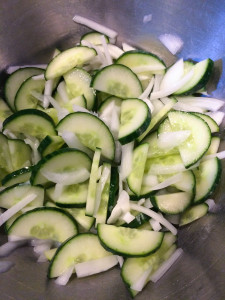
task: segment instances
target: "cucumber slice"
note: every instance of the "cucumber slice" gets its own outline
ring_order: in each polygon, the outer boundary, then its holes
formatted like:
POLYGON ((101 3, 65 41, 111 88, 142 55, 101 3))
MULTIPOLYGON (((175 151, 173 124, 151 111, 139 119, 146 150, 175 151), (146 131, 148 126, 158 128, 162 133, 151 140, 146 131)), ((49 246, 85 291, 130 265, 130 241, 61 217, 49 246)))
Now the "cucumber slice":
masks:
POLYGON ((111 213, 113 209, 116 204, 117 200, 117 196, 119 188, 119 177, 118 168, 113 166, 111 168, 111 175, 109 191, 109 197, 107 213, 107 220, 111 214, 111 213))
POLYGON ((45 113, 39 110, 33 109, 26 109, 15 113, 7 118, 3 123, 3 130, 7 129, 13 132, 18 138, 22 138, 23 140, 24 134, 27 135, 35 137, 41 140, 47 135, 52 135, 52 136, 56 135, 54 124, 51 118, 45 113))
POLYGON ((211 133, 219 132, 219 127, 217 123, 209 116, 201 113, 193 113, 203 119, 208 125, 211 131, 211 133))
POLYGON ((42 105, 37 105, 36 109, 37 109, 44 112, 45 113, 52 119, 55 125, 57 125, 59 121, 58 118, 58 113, 56 109, 52 107, 46 108, 46 109, 41 106, 42 105))
POLYGON ((51 207, 39 207, 29 211, 25 213, 18 217, 10 227, 8 231, 8 235, 17 236, 27 238, 50 239, 57 241, 62 242, 66 240, 70 237, 76 235, 78 232, 76 223, 73 217, 68 213, 60 209, 51 207))
POLYGON ((0 207, 7 209, 8 209, 17 203, 29 194, 33 193, 37 195, 36 199, 32 201, 32 203, 27 205, 36 206, 38 207, 43 205, 44 197, 44 191, 43 187, 39 186, 32 186, 29 184, 17 184, 6 188, 6 189, 0 192, 0 207))
POLYGON ((57 250, 53 258, 50 263, 48 271, 48 277, 51 278, 57 277, 64 273, 68 268, 78 263, 97 259, 111 255, 111 254, 102 247, 97 236, 91 233, 83 233, 71 238, 67 241, 62 244, 57 250))
POLYGON ((85 207, 87 199, 87 194, 88 182, 83 182, 83 183, 64 186, 62 191, 60 195, 55 195, 55 187, 51 187, 46 190, 46 194, 51 200, 55 202, 57 206, 62 207, 68 208, 73 207, 85 207))
MULTIPOLYGON (((63 148, 49 154, 43 158, 34 166, 30 180, 33 185, 39 184, 44 185, 48 184, 48 183, 53 180, 49 180, 43 175, 49 172, 52 174, 56 174, 56 177, 60 179, 60 183, 69 185, 73 183, 68 183, 68 181, 74 182, 77 172, 84 169, 89 172, 91 168, 91 161, 87 154, 79 150, 71 148, 63 148)), ((86 179, 80 178, 80 180, 87 181, 86 174, 85 175, 86 179)))
POLYGON ((182 226, 190 223, 202 217, 207 214, 208 210, 208 205, 204 203, 202 203, 189 208, 181 215, 179 226, 182 226))
POLYGON ((23 140, 15 139, 8 139, 9 151, 11 159, 13 170, 17 170, 31 165, 31 159, 32 151, 30 146, 26 144, 23 140))
POLYGON ((143 175, 144 175, 145 165, 147 159, 148 149, 148 144, 146 143, 140 145, 134 149, 133 153, 132 162, 132 169, 127 179, 127 181, 129 188, 134 194, 139 195, 140 195, 142 183, 143 175))
POLYGON ((26 168, 22 168, 11 173, 6 175, 2 180, 2 185, 7 187, 10 186, 20 183, 23 183, 29 181, 30 179, 32 168, 33 167, 24 167, 26 168))
POLYGON ((78 65, 79 66, 87 62, 91 59, 96 55, 96 51, 92 48, 90 48, 82 46, 76 46, 78 47, 71 48, 60 53, 52 59, 48 65, 46 70, 45 72, 45 76, 46 80, 52 79, 64 75, 64 74, 78 65))
POLYGON ((159 249, 154 253, 149 255, 149 256, 137 258, 126 258, 122 267, 121 274, 124 283, 130 287, 136 282, 137 282, 142 275, 145 271, 152 267, 151 273, 149 275, 153 274, 158 268, 166 259, 166 253, 175 242, 176 241, 176 237, 170 233, 166 232, 163 239, 162 243, 159 249))
POLYGON ((67 92, 70 100, 71 99, 82 95, 84 95, 85 98, 87 102, 87 108, 88 110, 92 110, 94 106, 95 100, 95 93, 93 89, 94 88, 90 88, 91 77, 89 73, 82 69, 78 68, 75 68, 65 74, 64 75, 64 79, 66 83, 67 92))
POLYGON ((194 203, 200 203, 207 199, 214 191, 220 180, 222 171, 221 162, 218 158, 212 158, 201 163, 198 168, 197 168, 193 170, 196 180, 196 194, 194 199, 194 203))
POLYGON ((125 256, 127 257, 132 256, 136 257, 149 255, 151 253, 156 251, 160 246, 162 242, 164 233, 160 232, 157 232, 145 230, 141 230, 130 228, 121 227, 117 227, 113 225, 102 224, 98 224, 97 230, 99 238, 103 246, 108 250, 116 254, 125 256))
POLYGON ((136 73, 147 74, 164 74, 165 72, 166 67, 164 63, 159 57, 152 53, 141 50, 132 50, 126 52, 119 57, 116 61, 117 64, 125 65, 131 69, 136 73), (135 68, 143 68, 143 72, 137 72, 135 68))
POLYGON ((42 156, 43 157, 61 148, 65 143, 61 136, 51 136, 47 135, 41 142, 38 147, 38 150, 39 152, 42 156))
POLYGON ((123 99, 126 98, 138 98, 142 93, 142 87, 140 82, 136 74, 132 72, 129 68, 123 65, 110 65, 105 67, 96 73, 92 79, 91 85, 94 89, 119 97, 123 99))
POLYGON ((192 198, 193 198, 191 193, 183 192, 177 192, 179 193, 175 193, 160 195, 151 196, 150 198, 153 205, 163 213, 168 214, 176 214, 181 213, 191 204, 192 198))
POLYGON ((123 100, 121 105, 120 124, 118 138, 121 144, 126 144, 132 141, 140 136, 148 127, 150 123, 151 119, 151 115, 148 107, 146 103, 143 101, 139 99, 125 99, 127 100, 123 100))
POLYGON ((27 67, 25 68, 21 68, 12 73, 6 82, 4 91, 5 95, 5 98, 9 106, 12 110, 13 111, 15 111, 14 101, 16 94, 20 87, 22 83, 30 77, 33 76, 42 74, 44 71, 43 69, 32 67, 27 67))
POLYGON ((10 154, 9 149, 8 139, 4 134, 0 132, 0 167, 6 170, 7 174, 8 173, 13 171, 13 168, 10 154))
POLYGON ((202 88, 206 85, 211 75, 213 68, 214 63, 213 62, 211 59, 206 59, 196 64, 192 67, 194 72, 194 73, 192 77, 184 86, 174 93, 176 95, 187 95, 192 94, 196 92, 202 88))
POLYGON ((2 98, 0 98, 0 122, 4 123, 3 122, 4 120, 11 115, 12 115, 12 112, 10 108, 2 98))
POLYGON ((77 137, 82 144, 92 150, 95 151, 96 148, 101 148, 103 156, 109 160, 113 160, 115 155, 115 142, 113 137, 109 129, 104 122, 97 117, 89 113, 83 112, 76 112, 68 115, 58 123, 57 128, 58 132, 61 134, 65 131, 73 132, 77 137))
POLYGON ((139 142, 143 140, 145 136, 147 136, 156 125, 163 119, 172 108, 177 101, 175 98, 169 98, 168 102, 164 105, 164 106, 157 114, 152 117, 150 124, 143 134, 137 139, 138 141, 139 142))
POLYGON ((36 108, 38 103, 38 99, 33 96, 31 92, 36 92, 41 94, 44 90, 45 86, 45 80, 43 79, 35 80, 31 77, 30 77, 21 85, 15 97, 14 104, 16 111, 20 111, 20 110, 32 108, 36 108))
POLYGON ((67 208, 66 211, 68 211, 74 218, 77 222, 82 228, 83 229, 89 231, 93 225, 95 220, 94 217, 90 217, 85 215, 85 208, 67 208))
POLYGON ((209 155, 217 153, 220 145, 220 138, 215 136, 214 135, 211 139, 211 143, 209 148, 208 149, 208 150, 205 155, 209 155))
POLYGON ((190 136, 180 145, 178 147, 181 156, 184 164, 186 168, 188 168, 195 164, 207 151, 210 145, 211 141, 211 133, 209 127, 205 121, 194 114, 185 112, 177 111, 172 111, 174 112, 169 112, 168 117, 173 131, 190 130, 191 132, 190 136))
POLYGON ((100 161, 101 153, 101 149, 97 148, 96 149, 93 159, 90 176, 88 188, 87 200, 86 205, 86 215, 89 216, 93 216, 94 214, 95 205, 96 199, 96 192, 97 186, 98 170, 100 161))
MULTIPOLYGON (((58 102, 61 107, 67 109, 70 113, 73 112, 74 112, 73 105, 76 105, 85 108, 87 108, 87 102, 84 96, 85 95, 78 96, 72 99, 68 99, 70 100, 67 102, 66 102, 63 100, 58 92, 56 92, 54 96, 54 99, 58 102)), ((69 96, 67 97, 69 98, 69 96)))
MULTIPOLYGON (((94 45, 102 45, 101 36, 104 34, 94 31, 93 32, 89 32, 85 34, 81 37, 80 42, 82 42, 84 40, 89 42, 94 45)), ((109 37, 105 35, 104 36, 106 40, 106 43, 109 43, 109 37)))

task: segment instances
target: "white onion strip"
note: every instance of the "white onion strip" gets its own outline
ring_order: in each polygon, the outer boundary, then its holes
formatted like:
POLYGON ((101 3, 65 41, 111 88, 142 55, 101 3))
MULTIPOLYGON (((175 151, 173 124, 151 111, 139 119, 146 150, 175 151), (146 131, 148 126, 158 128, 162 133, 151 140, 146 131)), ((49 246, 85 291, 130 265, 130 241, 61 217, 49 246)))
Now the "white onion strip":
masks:
POLYGON ((172 85, 171 86, 171 87, 165 90, 161 90, 156 92, 151 93, 150 100, 153 100, 158 98, 162 98, 172 94, 178 90, 186 84, 192 77, 194 73, 194 72, 192 69, 191 71, 187 73, 184 77, 172 85))
POLYGON ((179 59, 178 61, 169 68, 167 70, 161 82, 160 86, 160 90, 164 90, 168 89, 174 84, 181 79, 184 74, 184 64, 183 59, 179 59))
POLYGON ((116 255, 118 262, 120 266, 120 268, 122 268, 124 261, 123 257, 118 255, 116 255))
POLYGON ((45 96, 43 97, 47 97, 52 106, 57 110, 58 119, 60 120, 64 118, 65 116, 69 114, 69 111, 66 109, 61 107, 58 103, 53 97, 49 96, 45 96))
POLYGON ((162 216, 155 212, 150 209, 148 209, 144 207, 140 206, 136 204, 131 203, 130 205, 130 209, 138 211, 143 213, 154 219, 160 223, 173 233, 175 236, 177 233, 177 229, 162 216))
POLYGON ((123 191, 120 193, 119 192, 119 197, 117 201, 117 203, 113 209, 110 216, 107 221, 107 224, 112 224, 116 221, 118 220, 122 213, 126 214, 125 213, 130 211, 130 198, 128 194, 125 190, 121 190, 123 191))
POLYGON ((121 159, 120 172, 122 180, 125 180, 131 172, 132 168, 132 160, 133 154, 134 142, 130 142, 130 143, 123 145, 122 146, 122 155, 121 159))
POLYGON ((144 91, 138 98, 143 100, 144 99, 148 97, 153 87, 154 83, 154 78, 153 76, 149 83, 147 87, 144 91))
POLYGON ((204 113, 205 110, 203 108, 188 104, 180 102, 177 103, 172 107, 176 110, 180 110, 188 112, 193 112, 204 113))
POLYGON ((10 218, 18 212, 27 205, 34 200, 37 196, 37 195, 33 193, 29 195, 28 195, 13 206, 3 213, 0 217, 0 227, 3 224, 10 218))
POLYGON ((67 284, 69 280, 73 273, 74 269, 74 265, 72 266, 67 269, 66 270, 66 271, 55 280, 55 283, 59 285, 63 285, 63 286, 67 284))
POLYGON ((64 103, 68 103, 69 101, 68 95, 66 89, 66 85, 64 81, 63 81, 58 85, 57 90, 60 96, 64 103))
POLYGON ((225 113, 221 111, 218 111, 214 112, 210 112, 204 113, 207 115, 211 117, 216 122, 218 126, 221 125, 221 124, 223 121, 225 113))
POLYGON ((35 65, 29 65, 13 66, 9 66, 6 71, 9 75, 10 74, 14 72, 19 69, 23 68, 32 67, 44 69, 47 67, 47 64, 35 64, 37 65, 33 64, 35 65))
POLYGON ((151 188, 152 191, 157 190, 159 190, 167 187, 178 182, 182 179, 182 173, 179 173, 175 175, 170 177, 162 182, 151 188))
POLYGON ((129 212, 127 212, 120 218, 128 224, 132 222, 135 218, 135 216, 134 216, 129 212))
POLYGON ((76 14, 73 18, 73 21, 80 24, 84 25, 94 30, 106 35, 107 36, 113 39, 117 37, 116 36, 119 34, 117 32, 96 22, 81 16, 77 15, 76 14))
POLYGON ((208 205, 209 209, 207 209, 211 212, 212 212, 216 205, 215 201, 212 199, 208 199, 204 202, 208 205))
POLYGON ((182 131, 164 132, 159 134, 157 142, 158 142, 158 147, 167 151, 173 148, 178 146, 186 140, 190 136, 191 132, 190 130, 180 130, 182 131))
POLYGON ((0 257, 8 256, 8 255, 16 249, 25 245, 26 243, 27 245, 27 240, 21 240, 17 241, 9 241, 4 244, 0 246, 0 257))
POLYGON ((44 80, 45 79, 44 74, 39 74, 41 75, 36 75, 31 78, 34 80, 44 80))
POLYGON ((149 268, 145 271, 143 273, 137 281, 130 287, 131 289, 139 292, 142 291, 143 288, 147 282, 147 280, 152 270, 152 269, 151 265, 150 268, 149 268))
POLYGON ((180 256, 183 252, 184 251, 180 248, 178 248, 171 256, 168 260, 163 263, 159 268, 150 278, 151 281, 155 283, 164 275, 175 262, 180 256))
POLYGON ((159 231, 163 228, 162 227, 159 222, 154 219, 150 219, 149 222, 153 230, 158 232, 159 231))
POLYGON ((205 161, 216 157, 220 159, 224 159, 225 157, 225 150, 217 153, 216 153, 204 156, 201 160, 201 161, 205 161))
POLYGON ((185 97, 176 97, 176 98, 178 101, 178 103, 182 103, 187 104, 192 106, 196 106, 202 108, 206 110, 215 111, 219 110, 225 103, 223 100, 220 100, 215 98, 205 97, 201 97, 187 96, 185 97))
POLYGON ((135 50, 136 50, 136 48, 126 43, 122 43, 122 48, 124 52, 135 50))
POLYGON ((101 35, 101 39, 102 45, 103 46, 106 59, 107 65, 111 65, 113 62, 109 52, 108 47, 106 41, 106 39, 104 35, 101 35))
POLYGON ((163 34, 159 36, 159 39, 170 52, 174 55, 180 51, 181 51, 182 48, 184 43, 181 38, 177 35, 167 34, 163 34))

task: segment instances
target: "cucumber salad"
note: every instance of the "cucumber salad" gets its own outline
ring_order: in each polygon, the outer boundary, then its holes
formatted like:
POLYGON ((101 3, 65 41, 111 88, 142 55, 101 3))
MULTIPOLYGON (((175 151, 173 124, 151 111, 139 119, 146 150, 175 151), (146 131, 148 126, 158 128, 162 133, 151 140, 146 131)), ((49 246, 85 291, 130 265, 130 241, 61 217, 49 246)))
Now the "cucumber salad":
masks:
POLYGON ((210 197, 219 182, 221 175, 221 160, 225 157, 224 152, 218 152, 220 142, 219 131, 224 115, 221 109, 225 102, 208 96, 205 85, 210 81, 214 63, 210 58, 197 62, 179 59, 172 65, 168 66, 155 54, 132 47, 124 42, 120 48, 115 44, 117 32, 79 16, 75 16, 73 21, 87 26, 94 30, 82 36, 79 43, 72 48, 62 51, 56 49, 48 65, 12 67, 8 69, 9 75, 4 87, 4 100, 0 98, 0 119, 1 125, 0 140, 0 165, 1 171, 0 206, 2 210, 0 221, 8 236, 8 242, 0 247, 0 257, 14 249, 28 244, 33 246, 39 262, 49 262, 47 278, 55 280, 57 284, 64 285, 71 280, 105 271, 117 265, 121 270, 121 277, 133 297, 140 293, 149 281, 156 282, 182 254, 182 249, 176 247, 178 229, 204 216, 215 203, 210 197))

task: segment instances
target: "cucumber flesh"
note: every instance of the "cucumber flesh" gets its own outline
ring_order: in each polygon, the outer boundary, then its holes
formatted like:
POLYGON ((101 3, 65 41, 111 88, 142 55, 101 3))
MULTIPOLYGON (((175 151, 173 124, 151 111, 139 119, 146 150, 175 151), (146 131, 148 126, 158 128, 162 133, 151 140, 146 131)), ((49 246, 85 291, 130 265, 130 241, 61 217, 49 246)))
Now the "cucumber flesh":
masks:
POLYGON ((23 183, 29 181, 31 176, 32 168, 33 167, 24 167, 26 168, 22 168, 11 173, 6 175, 2 180, 2 185, 7 186, 5 187, 11 186, 18 183, 23 183))
POLYGON ((202 217, 207 214, 208 210, 208 205, 204 203, 202 203, 189 208, 181 215, 179 226, 183 226, 192 222, 202 217))

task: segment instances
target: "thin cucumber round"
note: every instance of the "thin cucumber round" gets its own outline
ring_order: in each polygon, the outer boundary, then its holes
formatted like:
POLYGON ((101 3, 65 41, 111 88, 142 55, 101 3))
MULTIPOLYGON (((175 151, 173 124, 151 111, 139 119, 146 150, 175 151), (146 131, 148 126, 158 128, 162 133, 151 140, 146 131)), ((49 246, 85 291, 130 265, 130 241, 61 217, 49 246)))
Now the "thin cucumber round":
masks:
POLYGON ((71 99, 76 98, 76 97, 84 95, 85 98, 87 103, 87 109, 92 110, 94 106, 95 102, 95 94, 94 90, 90 86, 91 79, 91 75, 86 71, 80 68, 75 68, 65 74, 64 75, 64 79, 66 84, 67 92, 70 100, 71 99))
POLYGON ((46 195, 53 201, 54 201, 57 206, 62 207, 68 208, 73 207, 85 207, 87 199, 87 192, 88 182, 83 182, 83 183, 64 186, 62 192, 59 196, 55 195, 54 190, 55 192, 55 187, 51 187, 46 190, 46 195))
POLYGON ((115 155, 115 142, 111 132, 104 122, 97 117, 89 113, 83 112, 76 112, 68 115, 60 121, 57 127, 57 131, 61 134, 66 131, 73 132, 77 137, 82 144, 92 150, 95 151, 96 148, 101 148, 103 156, 109 160, 113 160, 115 155))
POLYGON ((121 105, 120 124, 118 138, 121 144, 126 144, 132 141, 140 136, 148 127, 150 123, 151 119, 151 114, 149 109, 146 103, 143 101, 139 99, 125 99, 127 100, 123 100, 121 105))
POLYGON ((123 65, 117 65, 110 65, 105 67, 96 73, 92 79, 91 85, 94 89, 119 97, 123 99, 130 98, 137 98, 143 93, 141 83, 135 73, 127 67, 123 65))
POLYGON ((57 241, 62 242, 75 235, 78 233, 77 224, 73 217, 68 213, 60 209, 51 207, 40 207, 29 211, 25 213, 18 217, 8 229, 8 235, 17 236, 27 238, 50 239, 57 241))
POLYGON ((146 256, 155 251, 159 248, 162 242, 164 233, 160 232, 157 232, 145 230, 140 230, 131 228, 121 227, 117 227, 113 225, 102 224, 98 224, 97 230, 99 238, 103 246, 108 250, 118 255, 122 255, 126 257, 132 256, 137 257, 142 256, 146 256))
POLYGON ((125 65, 131 69, 136 73, 146 74, 164 74, 165 72, 166 67, 164 63, 159 57, 152 53, 141 50, 132 50, 126 52, 119 57, 116 61, 117 64, 125 65), (144 69, 140 72, 137 72, 135 68, 144 69))
MULTIPOLYGON (((102 45, 102 43, 101 36, 104 34, 94 31, 90 32, 89 32, 85 34, 81 37, 80 42, 84 41, 84 40, 89 42, 94 45, 102 45)), ((109 43, 109 37, 105 35, 104 36, 106 40, 106 43, 109 43)))
POLYGON ((183 226, 192 222, 199 219, 200 218, 207 214, 209 206, 205 203, 201 203, 203 204, 200 204, 193 206, 189 208, 181 214, 180 223, 179 221, 179 226, 183 226))
POLYGON ((208 125, 211 131, 211 133, 219 132, 219 127, 217 123, 216 123, 214 119, 213 120, 210 116, 200 113, 193 113, 203 119, 208 125))
POLYGON ((173 131, 188 130, 191 132, 190 136, 181 144, 178 147, 181 156, 184 164, 186 168, 188 168, 195 164, 207 151, 210 145, 211 141, 211 132, 209 127, 205 121, 199 117, 194 114, 180 111, 173 111, 168 113, 168 117, 173 131))
POLYGON ((7 129, 14 133, 19 138, 23 138, 25 133, 25 135, 27 135, 35 137, 41 140, 47 135, 52 135, 52 136, 56 135, 56 133, 54 124, 52 120, 47 114, 42 111, 35 109, 25 109, 20 111, 19 111, 8 117, 3 123, 3 132, 6 128, 7 129))
POLYGON ((31 173, 32 171, 32 167, 25 167, 23 168, 22 168, 6 175, 2 180, 2 185, 7 187, 15 184, 22 183, 26 182, 30 180, 31 173))
POLYGON ((20 110, 32 108, 36 108, 38 103, 38 99, 33 96, 31 92, 36 92, 42 94, 45 87, 45 81, 46 80, 42 79, 37 80, 30 77, 21 85, 15 97, 14 104, 16 111, 20 111, 20 110))
POLYGON ((194 93, 203 88, 207 83, 211 75, 213 68, 214 63, 211 59, 207 59, 195 64, 192 68, 194 72, 194 73, 192 77, 184 86, 174 93, 176 95, 189 95, 194 93))
POLYGON ((13 167, 11 159, 9 147, 8 143, 8 139, 1 131, 0 134, 0 168, 1 168, 5 169, 7 173, 11 172, 13 171, 13 167))
POLYGON ((219 182, 221 175, 222 168, 221 165, 221 161, 217 158, 212 158, 201 163, 198 168, 197 168, 193 170, 196 180, 196 194, 194 199, 194 203, 201 203, 205 201, 214 191, 219 182))
POLYGON ((102 247, 97 236, 91 233, 83 233, 71 238, 63 243, 57 250, 55 254, 50 263, 48 271, 48 277, 51 278, 58 277, 63 273, 70 267, 78 263, 84 262, 97 259, 111 255, 111 254, 102 247))
POLYGON ((48 65, 46 70, 45 72, 45 76, 46 80, 52 79, 63 75, 67 72, 74 68, 75 66, 79 65, 79 66, 87 62, 91 59, 96 55, 96 51, 92 48, 90 48, 82 46, 76 46, 78 47, 71 48, 64 51, 60 53, 52 59, 48 65))
POLYGON ((44 70, 39 68, 31 67, 27 67, 25 68, 21 68, 12 73, 6 82, 4 91, 5 95, 5 98, 10 108, 14 111, 15 111, 14 101, 15 99, 16 94, 22 83, 30 77, 32 76, 39 75, 45 72, 44 71, 44 70))
POLYGON ((26 144, 23 140, 17 139, 8 139, 9 151, 11 159, 12 165, 13 170, 17 170, 31 165, 32 157, 32 151, 30 146, 26 144))
MULTIPOLYGON (((34 166, 30 180, 33 185, 39 184, 44 185, 48 184, 56 181, 53 181, 55 177, 59 178, 60 182, 58 182, 63 184, 70 185, 69 181, 73 181, 73 178, 77 176, 75 173, 79 172, 79 171, 84 169, 89 173, 91 166, 91 161, 87 154, 79 150, 72 148, 63 148, 49 154, 43 158, 34 166), (48 177, 54 177, 52 180, 45 178, 48 177)), ((83 181, 87 180, 85 173, 85 179, 83 181)), ((82 180, 82 178, 79 179, 82 180)))
POLYGON ((8 104, 1 98, 0 99, 0 121, 3 123, 4 120, 11 115, 12 115, 12 111, 8 104))
POLYGON ((39 152, 43 157, 61 148, 65 143, 61 136, 51 136, 47 135, 41 142, 38 147, 38 150, 39 152))

